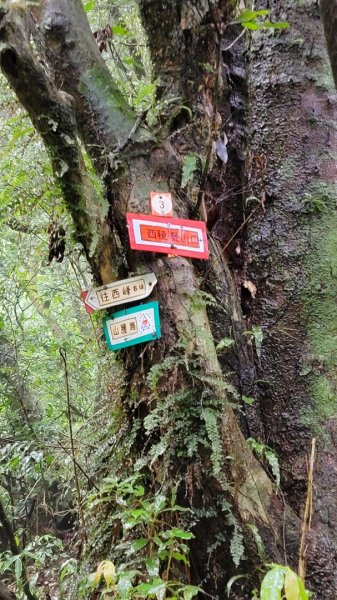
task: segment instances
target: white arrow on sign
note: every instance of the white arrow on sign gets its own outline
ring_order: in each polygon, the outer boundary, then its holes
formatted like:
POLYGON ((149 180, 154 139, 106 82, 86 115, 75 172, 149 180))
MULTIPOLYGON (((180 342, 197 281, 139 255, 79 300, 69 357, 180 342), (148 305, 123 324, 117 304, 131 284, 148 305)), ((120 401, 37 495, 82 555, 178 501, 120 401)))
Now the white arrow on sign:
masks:
POLYGON ((99 310, 143 299, 149 296, 157 282, 156 277, 154 273, 150 273, 111 283, 97 288, 93 288, 88 291, 82 292, 82 296, 85 306, 87 312, 91 312, 94 310, 99 310))

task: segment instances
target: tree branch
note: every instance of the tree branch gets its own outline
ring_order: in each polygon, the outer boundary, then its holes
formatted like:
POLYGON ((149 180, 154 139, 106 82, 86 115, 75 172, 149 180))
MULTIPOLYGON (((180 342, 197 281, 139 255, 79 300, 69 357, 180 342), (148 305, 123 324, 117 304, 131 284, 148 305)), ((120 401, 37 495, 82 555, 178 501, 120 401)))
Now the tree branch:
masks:
POLYGON ((78 141, 74 102, 71 96, 57 90, 55 86, 49 79, 46 72, 35 56, 29 42, 30 24, 25 10, 12 7, 7 3, 0 11, 0 39, 1 43, 0 60, 1 68, 21 103, 26 108, 35 127, 42 137, 50 156, 55 176, 61 186, 67 206, 73 218, 77 239, 82 245, 88 260, 95 274, 99 277, 98 261, 103 265, 103 277, 109 281, 115 277, 112 271, 112 255, 116 247, 115 241, 112 237, 106 216, 108 211, 107 203, 96 190, 86 169, 78 141))

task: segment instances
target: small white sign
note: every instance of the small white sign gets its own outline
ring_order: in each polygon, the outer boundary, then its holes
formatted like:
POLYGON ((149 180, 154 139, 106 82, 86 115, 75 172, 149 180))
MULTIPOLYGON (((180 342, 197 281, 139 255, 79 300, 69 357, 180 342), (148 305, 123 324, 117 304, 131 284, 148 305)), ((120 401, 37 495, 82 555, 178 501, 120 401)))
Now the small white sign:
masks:
POLYGON ((172 198, 171 193, 157 192, 151 192, 151 206, 152 214, 156 216, 172 217, 173 215, 172 198))
POLYGON ((98 288, 91 289, 87 292, 82 292, 82 294, 87 312, 104 309, 112 306, 116 306, 143 299, 149 296, 157 282, 156 277, 154 273, 144 274, 144 275, 114 282, 98 288))

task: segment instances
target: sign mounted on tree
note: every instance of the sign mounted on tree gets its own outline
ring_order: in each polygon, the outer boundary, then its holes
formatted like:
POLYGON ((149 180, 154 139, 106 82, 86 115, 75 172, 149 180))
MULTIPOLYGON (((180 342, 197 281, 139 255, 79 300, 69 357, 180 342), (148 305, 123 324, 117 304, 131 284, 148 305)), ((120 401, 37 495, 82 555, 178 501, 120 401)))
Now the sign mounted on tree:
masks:
POLYGON ((157 282, 154 272, 131 278, 114 282, 100 287, 91 289, 88 291, 82 291, 81 295, 84 301, 85 308, 88 313, 110 307, 128 303, 146 298, 152 291, 157 282))
POLYGON ((110 350, 114 351, 141 343, 151 341, 161 337, 159 310, 159 306, 158 302, 152 302, 116 312, 113 316, 103 318, 103 325, 105 337, 110 350))
POLYGON ((205 223, 201 221, 197 221, 142 215, 131 213, 126 213, 129 232, 130 245, 132 249, 145 251, 158 252, 178 256, 183 256, 202 259, 207 259, 209 254, 208 249, 207 236, 205 223))
POLYGON ((171 193, 151 192, 151 207, 152 215, 156 216, 171 217, 173 216, 172 198, 171 193))

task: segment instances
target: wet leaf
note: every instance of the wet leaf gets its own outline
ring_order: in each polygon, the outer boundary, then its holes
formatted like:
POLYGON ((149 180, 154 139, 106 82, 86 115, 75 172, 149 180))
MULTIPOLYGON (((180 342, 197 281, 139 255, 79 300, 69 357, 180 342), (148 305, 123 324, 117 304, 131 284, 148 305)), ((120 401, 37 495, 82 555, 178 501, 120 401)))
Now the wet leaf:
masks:
POLYGON ((165 582, 160 578, 155 578, 149 583, 143 583, 138 586, 137 587, 137 593, 143 596, 155 595, 162 594, 166 589, 166 582, 165 582))
POLYGON ((135 551, 137 551, 143 548, 147 545, 148 541, 148 539, 144 538, 139 538, 132 543, 132 549, 135 551))
POLYGON ((289 27, 289 23, 287 22, 276 22, 264 21, 263 23, 263 27, 267 28, 276 29, 286 29, 289 27))
POLYGON ((303 580, 299 577, 298 579, 299 591, 299 600, 308 600, 309 598, 309 591, 306 590, 304 584, 303 580))
POLYGON ((257 16, 265 16, 269 14, 271 10, 265 9, 255 11, 251 10, 244 10, 238 15, 238 19, 241 23, 244 22, 255 20, 257 16))
POLYGON ((160 562, 158 557, 150 557, 146 559, 145 563, 148 574, 152 577, 158 576, 159 572, 160 562))
POLYGON ((185 188, 188 184, 193 178, 193 176, 197 168, 197 160, 198 158, 196 154, 191 154, 184 157, 183 167, 182 171, 182 175, 181 188, 185 188))
POLYGON ((111 586, 114 583, 115 579, 116 571, 114 563, 110 561, 106 560, 107 561, 104 561, 103 571, 103 575, 107 586, 111 586))
POLYGON ((96 0, 89 0, 89 1, 85 3, 84 8, 85 13, 89 13, 95 6, 96 2, 96 0))
POLYGON ((176 538, 189 540, 195 537, 194 536, 192 533, 186 531, 179 528, 172 528, 171 530, 166 533, 170 536, 168 537, 176 537, 176 538))
POLYGON ((284 587, 285 595, 287 600, 299 600, 299 595, 300 591, 298 581, 298 576, 291 569, 287 569, 285 576, 284 583, 284 587))
POLYGON ((265 576, 262 582, 261 589, 261 600, 281 600, 281 593, 284 583, 284 568, 279 566, 274 566, 265 576))
POLYGON ((216 347, 216 350, 219 351, 225 349, 223 348, 227 348, 233 344, 234 342, 235 341, 230 338, 222 338, 224 339, 220 340, 216 347))
POLYGON ((254 403, 255 399, 251 397, 248 397, 243 395, 242 397, 242 401, 246 404, 250 406, 254 403))
POLYGON ((192 600, 193 597, 197 595, 200 591, 202 591, 200 587, 190 585, 186 585, 183 589, 183 594, 184 600, 192 600))
POLYGON ((17 557, 15 563, 15 576, 17 581, 19 581, 21 579, 23 567, 21 558, 17 557))
POLYGON ((252 333, 254 338, 256 350, 257 354, 259 358, 261 357, 262 343, 264 335, 263 336, 263 331, 261 326, 252 326, 252 333))

